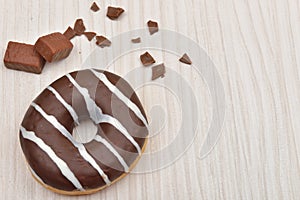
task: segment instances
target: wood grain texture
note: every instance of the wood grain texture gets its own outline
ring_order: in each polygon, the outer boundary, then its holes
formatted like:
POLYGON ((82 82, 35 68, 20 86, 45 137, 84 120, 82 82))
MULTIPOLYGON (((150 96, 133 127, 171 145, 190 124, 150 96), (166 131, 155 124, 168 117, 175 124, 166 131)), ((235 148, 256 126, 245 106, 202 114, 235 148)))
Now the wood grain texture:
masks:
MULTIPOLYGON (((65 73, 80 69, 82 64, 95 47, 95 43, 89 43, 85 37, 73 39, 74 49, 69 58, 60 62, 46 65, 42 75, 36 75, 9 70, 2 65, 0 69, 0 132, 2 136, 0 142, 0 199, 160 199, 299 199, 300 195, 300 125, 298 121, 300 117, 300 2, 296 0, 191 0, 132 1, 110 0, 96 1, 101 10, 95 14, 88 9, 93 1, 87 0, 43 0, 39 1, 29 0, 0 0, 0 36, 1 56, 10 40, 32 43, 41 35, 57 31, 62 32, 78 18, 83 18, 89 30, 111 37, 133 29, 144 28, 149 18, 158 21, 160 27, 182 33, 198 43, 208 54, 216 65, 224 84, 226 96, 226 117, 220 140, 209 156, 202 160, 196 158, 210 123, 211 115, 210 95, 201 77, 193 77, 193 70, 176 62, 171 63, 172 56, 159 51, 151 52, 158 61, 170 61, 172 67, 190 81, 200 100, 200 122, 199 132, 192 146, 185 152, 183 156, 171 165, 155 172, 129 175, 114 185, 93 195, 78 197, 70 197, 58 195, 44 189, 32 178, 26 166, 18 138, 18 128, 30 103, 41 90, 65 73), (111 21, 105 17, 107 5, 122 6, 126 11, 119 21, 111 21)), ((149 143, 147 151, 151 152, 166 146, 173 137, 178 127, 176 122, 180 119, 180 111, 173 97, 161 88, 147 86, 137 91, 149 115, 156 104, 165 105, 168 124, 149 143)), ((140 52, 135 52, 121 58, 107 68, 118 74, 123 75, 140 65, 138 58, 140 52)))

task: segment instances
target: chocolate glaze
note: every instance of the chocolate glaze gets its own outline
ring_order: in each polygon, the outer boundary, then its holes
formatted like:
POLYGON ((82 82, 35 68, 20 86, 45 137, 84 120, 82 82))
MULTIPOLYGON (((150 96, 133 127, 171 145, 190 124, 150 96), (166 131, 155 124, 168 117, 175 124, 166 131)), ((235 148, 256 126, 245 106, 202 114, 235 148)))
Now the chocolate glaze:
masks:
MULTIPOLYGON (((26 130, 34 132, 36 136, 43 140, 47 145, 51 147, 58 157, 65 161, 85 190, 99 188, 106 185, 103 179, 92 165, 91 165, 80 155, 79 150, 34 108, 30 106, 25 115, 23 120, 22 125, 26 130)), ((102 110, 104 114, 111 115, 123 125, 141 148, 144 146, 145 140, 148 134, 148 130, 139 118, 129 109, 127 105, 114 94, 89 70, 74 72, 70 74, 80 86, 87 89, 90 96, 102 110)), ((46 184, 60 190, 69 191, 77 190, 73 184, 63 176, 56 164, 52 161, 46 153, 34 143, 24 138, 20 135, 20 140, 22 148, 28 163, 32 169, 42 180, 46 184)), ((124 169, 118 160, 110 150, 102 143, 92 140, 91 142, 84 144, 85 148, 108 177, 112 182, 125 173, 124 169)), ((101 123, 97 125, 98 127, 98 134, 109 142, 122 157, 129 167, 139 156, 135 147, 126 137, 113 126, 107 123, 101 123)), ((46 89, 33 101, 38 105, 49 115, 53 116, 71 133, 75 126, 74 120, 71 115, 65 107, 56 97, 51 91, 46 89)), ((83 97, 66 76, 64 76, 50 85, 61 95, 66 102, 74 108, 80 120, 89 118, 89 114, 83 97)), ((145 112, 137 96, 129 84, 123 79, 116 75, 109 72, 98 71, 104 73, 110 82, 114 85, 139 108, 146 120, 145 112)))

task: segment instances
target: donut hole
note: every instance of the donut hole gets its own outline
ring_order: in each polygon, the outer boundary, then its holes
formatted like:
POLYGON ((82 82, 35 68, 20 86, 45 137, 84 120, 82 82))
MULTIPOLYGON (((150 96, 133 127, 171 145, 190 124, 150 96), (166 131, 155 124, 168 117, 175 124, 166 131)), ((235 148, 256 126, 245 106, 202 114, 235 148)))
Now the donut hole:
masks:
POLYGON ((74 140, 80 143, 85 144, 91 142, 95 137, 97 133, 98 128, 97 127, 91 119, 86 119, 79 122, 81 123, 74 128, 72 133, 74 140))

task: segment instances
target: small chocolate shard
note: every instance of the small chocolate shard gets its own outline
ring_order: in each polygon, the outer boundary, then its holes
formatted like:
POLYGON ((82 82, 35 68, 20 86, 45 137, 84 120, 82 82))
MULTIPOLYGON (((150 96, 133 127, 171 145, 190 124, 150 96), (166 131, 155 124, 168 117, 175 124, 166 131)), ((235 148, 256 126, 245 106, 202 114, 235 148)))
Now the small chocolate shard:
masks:
POLYGON ((133 43, 140 43, 141 42, 141 38, 139 37, 135 38, 134 38, 130 41, 133 43))
POLYGON ((120 16, 124 11, 124 9, 119 7, 113 7, 109 6, 107 9, 107 12, 106 16, 112 20, 115 20, 119 18, 120 16))
POLYGON ((10 41, 8 44, 5 54, 4 59, 4 65, 9 69, 17 70, 39 74, 41 73, 43 68, 45 64, 45 61, 39 53, 35 51, 35 49, 33 45, 15 42, 10 41))
POLYGON ((35 48, 38 53, 47 61, 49 62, 58 61, 63 59, 69 56, 70 53, 73 48, 73 44, 62 34, 57 32, 51 34, 40 37, 35 44, 35 48))
POLYGON ((70 40, 75 37, 76 33, 73 29, 69 26, 65 32, 62 34, 69 40, 70 40))
POLYGON ((192 62, 188 55, 185 53, 179 60, 180 62, 190 65, 192 64, 192 62))
POLYGON ((158 32, 159 28, 158 27, 158 23, 154 21, 149 20, 147 23, 149 29, 150 35, 154 34, 154 33, 158 32))
POLYGON ((90 8, 93 12, 96 12, 100 10, 99 6, 95 3, 97 2, 93 2, 93 3, 90 8))
POLYGON ((140 59, 142 63, 144 66, 148 66, 154 63, 155 63, 155 61, 153 57, 147 52, 143 53, 145 54, 140 55, 140 59))
POLYGON ((96 33, 94 32, 84 32, 83 34, 86 36, 89 41, 91 41, 96 35, 96 33))
POLYGON ((96 44, 102 48, 107 47, 109 47, 111 45, 111 41, 106 38, 107 37, 101 36, 96 36, 96 44))
POLYGON ((152 67, 152 80, 154 80, 160 77, 163 78, 165 74, 166 70, 165 71, 165 67, 163 63, 152 67))
POLYGON ((86 29, 82 19, 77 19, 74 25, 74 30, 76 34, 76 35, 80 36, 81 35, 85 32, 86 29))

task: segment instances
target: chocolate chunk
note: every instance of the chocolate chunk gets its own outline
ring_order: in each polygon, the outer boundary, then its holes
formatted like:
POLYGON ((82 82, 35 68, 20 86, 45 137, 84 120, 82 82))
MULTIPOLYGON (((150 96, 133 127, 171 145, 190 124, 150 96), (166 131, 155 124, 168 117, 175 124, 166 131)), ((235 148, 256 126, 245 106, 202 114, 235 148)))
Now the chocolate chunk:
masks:
POLYGON ((180 62, 190 65, 192 64, 192 62, 187 54, 185 53, 179 60, 180 62))
POLYGON ((84 32, 83 34, 86 36, 89 41, 91 41, 96 35, 96 33, 94 32, 84 32))
POLYGON ((118 19, 120 15, 124 12, 124 9, 123 9, 119 7, 113 7, 109 6, 107 10, 107 17, 111 19, 112 20, 118 19))
POLYGON ((161 77, 163 78, 166 71, 165 68, 164 64, 163 63, 158 65, 157 65, 153 67, 152 68, 152 80, 154 80, 160 77, 161 77))
POLYGON ((141 38, 139 36, 138 38, 134 38, 131 40, 133 44, 134 43, 140 43, 141 42, 141 38))
POLYGON ((39 74, 41 73, 43 68, 45 64, 45 60, 36 52, 34 46, 29 44, 20 43, 14 42, 9 42, 6 51, 4 58, 4 64, 7 68, 17 70, 39 74))
POLYGON ((77 36, 78 35, 82 35, 85 31, 86 29, 82 19, 77 19, 74 25, 74 30, 77 36))
POLYGON ((97 2, 93 2, 93 3, 90 8, 92 11, 96 12, 100 10, 99 6, 95 3, 97 2))
POLYGON ((148 66, 154 63, 155 63, 155 61, 153 57, 147 52, 143 53, 145 54, 140 55, 140 59, 142 63, 144 66, 148 66))
POLYGON ((73 29, 69 26, 65 32, 63 34, 66 38, 70 40, 75 37, 76 33, 73 29))
POLYGON ((62 34, 57 32, 39 38, 37 42, 35 43, 35 47, 37 51, 46 61, 51 62, 60 60, 66 58, 70 53, 73 47, 72 43, 62 34))
POLYGON ((149 31, 151 35, 157 32, 158 32, 159 28, 158 30, 158 23, 154 21, 149 20, 147 23, 149 30, 149 31))
POLYGON ((96 41, 97 39, 96 44, 102 48, 107 47, 111 45, 111 41, 109 41, 106 37, 102 36, 96 36, 96 41))

